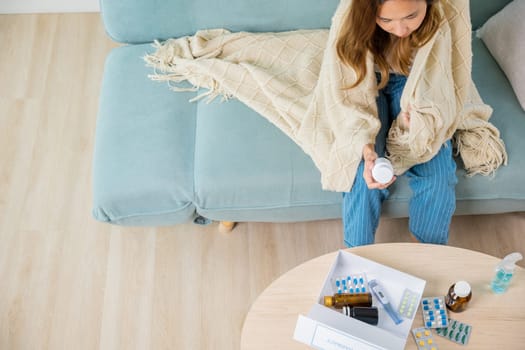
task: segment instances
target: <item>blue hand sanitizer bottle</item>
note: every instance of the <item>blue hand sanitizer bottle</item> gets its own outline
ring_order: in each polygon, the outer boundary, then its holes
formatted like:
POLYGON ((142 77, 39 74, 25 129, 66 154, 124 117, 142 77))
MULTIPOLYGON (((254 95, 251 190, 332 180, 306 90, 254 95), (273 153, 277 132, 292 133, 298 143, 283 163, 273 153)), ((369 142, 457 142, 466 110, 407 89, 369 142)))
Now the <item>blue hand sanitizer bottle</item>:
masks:
POLYGON ((523 258, 520 253, 515 252, 508 255, 497 265, 496 269, 496 273, 493 280, 491 284, 491 288, 494 293, 499 294, 505 293, 513 276, 515 267, 516 267, 515 263, 523 258))

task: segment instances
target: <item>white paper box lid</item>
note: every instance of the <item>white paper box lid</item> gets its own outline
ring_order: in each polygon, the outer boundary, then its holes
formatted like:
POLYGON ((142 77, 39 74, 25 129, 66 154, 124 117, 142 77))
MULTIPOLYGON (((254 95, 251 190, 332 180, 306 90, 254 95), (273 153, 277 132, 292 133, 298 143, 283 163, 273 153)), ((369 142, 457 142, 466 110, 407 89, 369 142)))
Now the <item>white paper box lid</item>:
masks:
POLYGON ((403 350, 405 346, 415 314, 410 319, 406 319, 398 326, 391 321, 374 298, 374 305, 380 307, 380 322, 378 326, 373 326, 349 317, 322 304, 323 295, 329 295, 334 292, 330 282, 332 277, 337 275, 344 271, 353 270, 367 273, 367 278, 375 278, 380 281, 384 281, 388 287, 387 291, 396 310, 404 288, 409 288, 419 295, 418 304, 424 289, 426 282, 420 279, 389 267, 345 251, 340 251, 330 269, 320 294, 318 302, 313 305, 307 316, 299 315, 293 338, 316 349, 329 350, 367 350, 374 349, 403 350))
POLYGON ((310 346, 316 349, 331 350, 373 350, 382 349, 386 350, 399 349, 404 349, 406 339, 397 336, 378 327, 370 327, 366 323, 356 320, 335 312, 321 305, 314 304, 307 317, 299 314, 294 334, 294 339, 310 346))

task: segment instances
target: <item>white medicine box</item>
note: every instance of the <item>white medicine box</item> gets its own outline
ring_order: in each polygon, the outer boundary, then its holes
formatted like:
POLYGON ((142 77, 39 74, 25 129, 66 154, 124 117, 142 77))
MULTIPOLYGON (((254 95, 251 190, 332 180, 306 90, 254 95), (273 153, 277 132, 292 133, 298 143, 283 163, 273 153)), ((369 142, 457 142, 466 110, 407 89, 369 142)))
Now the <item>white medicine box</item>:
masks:
MULTIPOLYGON (((340 250, 337 255, 325 281, 317 301, 306 316, 299 315, 294 334, 294 339, 310 346, 315 349, 330 350, 370 350, 382 349, 395 350, 404 348, 427 281, 345 251, 340 250), (410 318, 403 317, 403 321, 396 325, 373 293, 373 306, 378 308, 378 325, 372 325, 345 315, 338 309, 324 305, 324 296, 333 295, 338 292, 335 282, 340 276, 357 276, 365 276, 368 281, 375 280, 380 284, 393 308, 397 311, 407 287, 416 297, 415 310, 410 318)), ((365 292, 371 292, 367 284, 365 292)))

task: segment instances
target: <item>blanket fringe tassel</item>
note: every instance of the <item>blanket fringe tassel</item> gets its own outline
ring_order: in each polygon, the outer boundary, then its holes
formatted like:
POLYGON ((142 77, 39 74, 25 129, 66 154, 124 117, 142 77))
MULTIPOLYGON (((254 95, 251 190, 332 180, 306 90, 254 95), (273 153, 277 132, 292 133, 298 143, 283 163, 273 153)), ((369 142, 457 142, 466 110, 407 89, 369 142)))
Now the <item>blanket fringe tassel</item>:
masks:
POLYGON ((457 154, 461 156, 468 177, 478 174, 486 176, 490 175, 494 175, 497 168, 503 165, 507 165, 507 158, 508 158, 503 140, 500 137, 499 132, 492 124, 487 122, 483 127, 478 127, 467 130, 457 130, 454 139, 457 154))
POLYGON ((156 41, 151 45, 157 50, 151 54, 146 54, 143 58, 147 65, 154 68, 154 73, 147 76, 154 81, 166 81, 171 91, 179 92, 195 92, 202 88, 207 90, 190 99, 189 102, 195 102, 205 98, 207 105, 221 95, 221 103, 230 99, 234 96, 226 92, 216 80, 209 77, 201 76, 192 72, 184 65, 193 61, 215 57, 221 52, 218 50, 198 58, 188 57, 181 58, 176 54, 172 40, 168 40, 163 43, 156 41), (176 84, 188 83, 192 86, 180 86, 176 84))

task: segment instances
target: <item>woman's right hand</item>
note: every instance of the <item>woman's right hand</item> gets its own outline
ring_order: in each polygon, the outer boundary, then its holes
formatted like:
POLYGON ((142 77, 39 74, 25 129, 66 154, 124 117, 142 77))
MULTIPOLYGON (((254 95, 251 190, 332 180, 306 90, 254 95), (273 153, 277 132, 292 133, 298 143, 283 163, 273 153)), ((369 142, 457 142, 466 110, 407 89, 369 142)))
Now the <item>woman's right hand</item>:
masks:
POLYGON ((385 189, 393 183, 396 179, 395 175, 391 181, 385 184, 380 183, 375 180, 372 175, 372 170, 374 166, 375 161, 378 157, 377 153, 376 153, 374 148, 374 144, 366 144, 363 148, 363 155, 364 165, 363 176, 367 185, 368 189, 385 189))

